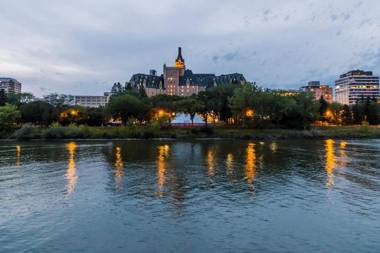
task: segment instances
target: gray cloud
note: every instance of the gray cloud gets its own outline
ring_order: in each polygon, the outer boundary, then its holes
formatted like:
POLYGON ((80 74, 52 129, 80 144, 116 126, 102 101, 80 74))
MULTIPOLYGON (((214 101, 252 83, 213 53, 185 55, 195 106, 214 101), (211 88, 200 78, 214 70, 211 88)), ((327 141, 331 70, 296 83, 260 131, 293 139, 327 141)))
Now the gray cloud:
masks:
POLYGON ((241 72, 249 79, 267 87, 296 88, 311 79, 319 79, 331 83, 337 75, 352 68, 365 67, 380 75, 376 41, 380 40, 380 22, 377 17, 380 4, 377 0, 355 1, 316 0, 302 1, 217 0, 201 1, 168 0, 152 1, 118 0, 99 1, 87 0, 66 0, 60 1, 38 0, 2 0, 1 4, 0 29, 2 36, 0 43, 0 76, 12 76, 23 82, 25 90, 31 91, 39 95, 55 91, 76 94, 99 94, 109 89, 114 81, 126 82, 133 73, 144 72, 154 68, 160 71, 164 63, 172 64, 176 54, 176 47, 182 45, 187 66, 195 72, 218 73, 241 72))

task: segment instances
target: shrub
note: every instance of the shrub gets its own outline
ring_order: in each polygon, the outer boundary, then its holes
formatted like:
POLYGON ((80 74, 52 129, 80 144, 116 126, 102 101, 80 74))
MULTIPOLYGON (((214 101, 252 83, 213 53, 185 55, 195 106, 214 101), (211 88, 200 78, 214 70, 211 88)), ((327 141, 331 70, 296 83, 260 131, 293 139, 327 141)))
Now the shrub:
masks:
POLYGON ((18 140, 26 140, 37 139, 41 138, 41 132, 39 128, 31 124, 24 124, 23 126, 14 133, 14 138, 16 138, 18 140))

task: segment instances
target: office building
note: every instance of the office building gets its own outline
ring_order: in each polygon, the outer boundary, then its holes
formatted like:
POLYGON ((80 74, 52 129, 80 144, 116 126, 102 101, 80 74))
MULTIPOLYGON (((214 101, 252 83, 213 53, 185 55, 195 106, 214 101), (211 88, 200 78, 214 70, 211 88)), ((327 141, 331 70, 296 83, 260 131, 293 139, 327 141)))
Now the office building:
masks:
POLYGON ((342 104, 355 104, 358 100, 363 99, 369 98, 373 99, 378 100, 380 96, 379 89, 379 77, 373 75, 372 71, 353 70, 341 75, 339 79, 335 81, 335 92, 336 94, 335 101, 342 104))
POLYGON ((315 99, 315 100, 319 100, 322 97, 328 102, 330 103, 333 102, 333 87, 332 87, 328 85, 321 85, 320 81, 310 81, 307 86, 300 87, 303 92, 311 93, 315 99))

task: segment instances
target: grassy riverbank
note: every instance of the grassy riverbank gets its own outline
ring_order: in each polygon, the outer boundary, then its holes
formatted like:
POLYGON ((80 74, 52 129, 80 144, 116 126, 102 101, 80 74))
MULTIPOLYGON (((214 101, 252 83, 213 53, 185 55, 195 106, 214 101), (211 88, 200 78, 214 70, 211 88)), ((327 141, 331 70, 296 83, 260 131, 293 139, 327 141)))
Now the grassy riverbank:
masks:
POLYGON ((316 127, 309 130, 270 129, 256 129, 234 128, 219 127, 207 128, 175 128, 161 129, 150 127, 104 127, 72 126, 62 127, 64 126, 52 126, 48 128, 37 127, 29 125, 26 125, 7 137, 7 139, 27 140, 36 139, 123 139, 131 138, 142 139, 164 138, 183 139, 206 138, 244 139, 256 139, 260 140, 271 139, 313 139, 336 138, 380 138, 380 127, 361 126, 339 127, 316 127))

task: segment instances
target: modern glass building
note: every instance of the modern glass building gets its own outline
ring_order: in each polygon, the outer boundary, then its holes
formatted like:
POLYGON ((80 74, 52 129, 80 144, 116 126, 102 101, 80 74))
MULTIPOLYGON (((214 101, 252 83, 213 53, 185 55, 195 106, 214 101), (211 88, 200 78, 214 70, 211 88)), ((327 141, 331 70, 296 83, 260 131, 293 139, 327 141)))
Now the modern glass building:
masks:
POLYGON ((378 100, 380 96, 379 85, 379 77, 373 75, 372 71, 353 70, 341 75, 339 79, 335 81, 335 101, 342 104, 355 104, 359 100, 365 98, 369 98, 378 100))

